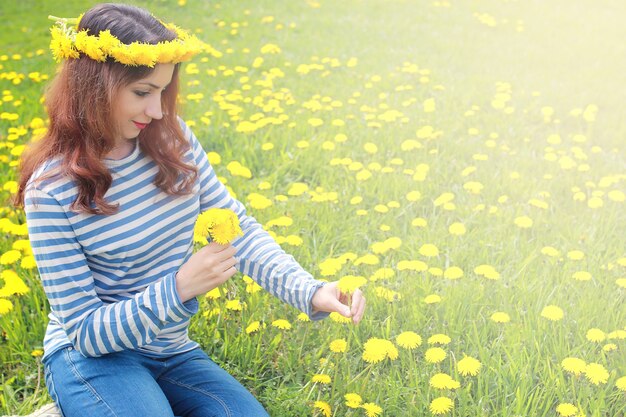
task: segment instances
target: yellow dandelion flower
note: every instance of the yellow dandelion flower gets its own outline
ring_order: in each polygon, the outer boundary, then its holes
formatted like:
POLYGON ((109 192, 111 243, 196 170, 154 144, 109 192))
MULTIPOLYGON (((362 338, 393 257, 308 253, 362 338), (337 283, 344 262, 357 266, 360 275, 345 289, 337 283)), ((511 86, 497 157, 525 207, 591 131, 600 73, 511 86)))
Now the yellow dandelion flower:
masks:
POLYGON ((282 330, 287 330, 291 329, 292 326, 291 325, 287 320, 283 319, 277 319, 272 322, 272 326, 282 330))
POLYGON ((454 280, 463 277, 464 273, 462 269, 458 267, 454 266, 447 268, 444 272, 444 278, 451 279, 449 280, 454 280))
POLYGON ((36 349, 31 352, 31 356, 35 357, 35 358, 43 356, 44 351, 40 349, 36 349))
POLYGON ((572 276, 572 278, 578 281, 588 281, 592 279, 592 277, 590 273, 586 271, 576 271, 572 276))
POLYGON ((546 246, 541 249, 541 253, 547 256, 554 257, 558 257, 560 256, 560 252, 555 248, 550 246, 546 246))
POLYGON ((419 347, 422 343, 422 338, 417 334, 411 331, 406 331, 399 334, 396 338, 396 343, 401 347, 405 349, 411 350, 419 347))
POLYGON ((205 294, 205 297, 208 299, 217 299, 221 297, 222 295, 219 287, 216 287, 205 294))
POLYGON ((572 250, 567 252, 567 257, 572 260, 580 260, 584 259, 585 255, 584 252, 583 252, 579 250, 572 250))
POLYGON ((330 342, 329 347, 332 352, 337 353, 344 353, 347 349, 347 342, 345 339, 341 338, 342 339, 336 339, 330 342))
POLYGON ((427 304, 435 304, 441 302, 441 300, 442 300, 440 296, 436 294, 430 294, 424 298, 424 302, 427 304))
POLYGON ((311 380, 314 383, 326 384, 330 384, 331 382, 331 378, 329 375, 325 374, 314 374, 311 380))
POLYGON ((429 382, 430 386, 431 386, 437 389, 457 389, 460 387, 460 383, 452 378, 450 375, 443 373, 437 373, 430 378, 429 382))
POLYGON ((526 216, 520 216, 516 218, 515 217, 514 224, 520 228, 528 228, 532 227, 533 223, 533 221, 530 217, 526 216))
POLYGON ((243 304, 237 299, 233 299, 235 300, 229 300, 227 301, 225 306, 227 310, 236 311, 242 311, 243 308, 243 304))
POLYGON ((4 265, 8 265, 13 264, 19 260, 23 254, 18 250, 11 249, 4 253, 0 256, 0 264, 4 265))
POLYGON ((314 402, 314 408, 320 411, 324 417, 331 417, 332 413, 332 411, 331 407, 327 402, 321 401, 320 402, 319 400, 314 402))
POLYGON ((571 417, 575 416, 578 412, 578 408, 572 404, 570 403, 562 403, 557 406, 556 410, 559 415, 563 417, 571 417))
POLYGON ((617 345, 613 343, 607 343, 609 344, 605 344, 602 349, 605 352, 610 352, 616 350, 617 350, 617 345))
POLYGON ((225 245, 233 241, 238 236, 242 236, 243 233, 239 225, 239 220, 237 215, 233 211, 228 209, 212 208, 199 215, 194 228, 194 240, 199 243, 208 244, 208 238, 220 244, 225 245))
POLYGON ((608 380, 609 376, 609 372, 600 364, 594 363, 590 363, 585 368, 585 375, 589 381, 595 385, 599 385, 601 383, 605 384, 608 380))
POLYGON ((616 387, 620 390, 626 392, 626 376, 619 378, 616 382, 616 387))
POLYGON ((494 280, 498 280, 500 278, 500 274, 496 271, 494 267, 490 265, 483 264, 478 266, 474 269, 474 273, 478 274, 476 275, 481 275, 488 279, 494 280))
POLYGON ((3 298, 0 298, 0 315, 3 315, 13 310, 13 306, 12 302, 3 298))
POLYGON ((431 401, 429 408, 432 414, 439 415, 444 414, 453 409, 454 403, 452 399, 445 397, 439 397, 431 401))
POLYGON ((419 252, 422 255, 428 257, 435 257, 439 255, 439 252, 438 247, 432 244, 425 244, 420 247, 419 252))
POLYGON ((364 351, 362 355, 363 360, 369 363, 377 363, 382 361, 386 358, 393 360, 397 359, 398 355, 397 348, 388 340, 376 338, 369 338, 364 345, 364 351))
POLYGON ((443 361, 447 356, 447 353, 442 348, 438 347, 432 347, 434 348, 429 348, 425 353, 425 358, 427 362, 432 363, 439 363, 443 361))
POLYGON ((458 236, 464 235, 466 232, 466 228, 464 224, 459 222, 455 222, 450 225, 448 230, 450 234, 458 236))
POLYGON ((35 257, 31 255, 28 255, 23 257, 21 263, 20 261, 20 266, 24 269, 33 269, 37 267, 37 262, 35 261, 35 257))
POLYGON ((329 318, 333 321, 337 323, 346 324, 348 324, 352 322, 352 318, 346 317, 342 315, 337 312, 333 312, 329 314, 329 318))
POLYGON ((360 407, 364 409, 367 417, 378 417, 382 412, 383 411, 381 407, 374 403, 365 403, 360 407))
POLYGON ((626 278, 620 278, 615 281, 617 285, 623 288, 626 288, 626 278))
POLYGON ((577 376, 581 375, 585 370, 587 365, 584 360, 577 358, 569 357, 562 360, 561 365, 564 370, 577 376))
POLYGON ((1 278, 4 282, 4 286, 0 290, 0 297, 8 297, 14 295, 23 295, 31 291, 30 289, 18 275, 15 271, 11 270, 3 270, 0 275, 1 278))
POLYGON ((587 341, 588 340, 592 342, 601 342, 605 340, 606 338, 606 334, 602 330, 595 328, 591 328, 593 329, 588 330, 586 334, 587 341))
POLYGON ((510 321, 510 317, 507 313, 501 312, 496 312, 491 315, 490 319, 495 322, 498 323, 507 323, 510 321))
POLYGON ((351 294, 355 292, 359 288, 367 283, 367 279, 365 277, 359 276, 350 275, 346 275, 339 280, 337 285, 341 292, 347 294, 351 294))
POLYGON ((344 399, 346 400, 345 404, 347 407, 355 409, 360 407, 362 403, 362 399, 361 396, 355 393, 349 393, 344 395, 344 399))
POLYGON ((563 311, 562 309, 558 307, 553 305, 549 305, 549 306, 544 307, 541 313, 541 316, 549 320, 554 321, 558 321, 562 319, 564 315, 563 311))
POLYGON ((250 334, 255 332, 259 330, 260 328, 260 321, 253 321, 247 326, 245 330, 246 334, 250 334))
POLYGON ((436 334, 431 336, 428 340, 428 344, 435 344, 446 345, 450 343, 452 339, 448 336, 444 334, 436 334))
POLYGON ((474 376, 478 375, 482 365, 478 360, 474 358, 469 356, 465 356, 464 358, 460 360, 457 364, 457 370, 461 375, 466 376, 470 375, 474 376))
POLYGON ((299 313, 297 317, 297 320, 301 322, 310 322, 310 320, 309 316, 305 313, 301 312, 303 313, 299 313))

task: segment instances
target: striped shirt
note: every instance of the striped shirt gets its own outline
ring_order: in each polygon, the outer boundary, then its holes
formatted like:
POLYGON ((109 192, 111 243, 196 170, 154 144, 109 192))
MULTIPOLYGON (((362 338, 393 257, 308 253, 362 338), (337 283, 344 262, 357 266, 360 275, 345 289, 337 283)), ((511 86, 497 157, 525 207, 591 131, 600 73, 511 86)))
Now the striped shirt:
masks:
POLYGON ((182 303, 176 289, 176 272, 192 254, 194 225, 199 213, 213 207, 230 209, 237 213, 244 235, 231 243, 236 249, 236 269, 251 277, 270 293, 307 314, 315 320, 325 317, 325 313, 311 313, 311 297, 323 283, 316 280, 282 249, 254 218, 247 215, 244 205, 232 197, 217 177, 196 137, 181 119, 181 125, 190 145, 184 161, 195 163, 199 174, 191 195, 170 196, 153 184, 158 169, 153 160, 143 152, 137 143, 129 156, 119 160, 105 160, 114 181, 105 196, 109 202, 119 204, 119 210, 113 215, 97 215, 73 212, 70 208, 78 193, 74 180, 60 175, 41 181, 34 180, 58 166, 58 159, 43 164, 34 174, 27 187, 25 205, 30 240, 43 286, 51 308, 44 344, 44 360, 62 347, 73 346, 85 356, 96 357, 128 349, 135 350, 151 357, 165 357, 194 349, 199 345, 188 337, 189 320, 198 310, 198 302, 195 298, 182 303))

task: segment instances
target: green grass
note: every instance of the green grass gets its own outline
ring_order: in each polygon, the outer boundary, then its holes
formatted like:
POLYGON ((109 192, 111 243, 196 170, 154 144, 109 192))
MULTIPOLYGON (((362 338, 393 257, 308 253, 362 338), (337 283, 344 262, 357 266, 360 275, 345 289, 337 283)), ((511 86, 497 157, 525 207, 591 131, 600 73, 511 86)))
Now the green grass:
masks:
MULTIPOLYGON (((198 74, 183 72, 182 113, 207 150, 219 153, 223 161, 214 167, 242 201, 255 191, 274 201, 268 209, 247 208, 261 224, 286 214, 295 220, 289 228, 272 228, 279 236, 299 235, 302 246, 283 245, 314 276, 334 281, 349 274, 371 277, 378 268, 394 268, 396 276, 363 286, 369 304, 365 319, 356 327, 327 320, 314 323, 296 321, 298 312, 264 293, 248 294, 239 276, 227 285, 227 298, 246 302, 242 312, 227 311, 224 300, 204 300, 190 330, 193 339, 258 397, 273 416, 315 415, 314 400, 328 401, 335 416, 363 416, 366 410, 345 407, 343 395, 353 392, 382 407, 385 416, 430 415, 429 403, 441 395, 455 400, 450 416, 556 416, 559 403, 573 403, 586 417, 625 416, 626 393, 615 382, 626 375, 626 344, 616 331, 626 329, 625 290, 615 282, 626 277, 624 228, 626 215, 621 197, 626 189, 625 110, 626 5, 621 0, 541 1, 451 1, 387 1, 209 2, 189 0, 185 6, 166 0, 140 3, 164 19, 198 31, 198 36, 224 53, 220 59, 195 57, 198 74), (404 330, 419 333, 425 342, 413 352, 399 347, 399 358, 370 365, 362 359, 364 342, 373 337, 393 340, 404 330), (372 245, 393 236, 402 239, 401 247, 379 255, 379 265, 357 265, 350 260, 333 276, 322 276, 319 265, 329 257, 372 254, 372 245), (560 362, 570 356, 601 364, 610 372, 607 382, 596 385, 565 371, 560 362), (431 271, 401 271, 397 267, 402 260, 422 260, 431 268, 461 267, 464 276, 453 281, 431 271), (440 333, 450 336, 446 360, 436 365, 424 361, 429 336, 440 333), (258 113, 268 117, 286 114, 289 120, 244 134, 236 126, 258 113), (315 202, 309 192, 296 196, 287 195, 294 182, 306 183, 310 191, 338 193, 332 201, 315 202), (431 375, 445 371, 461 384, 458 390, 440 390, 428 385, 431 375), (479 359, 483 367, 476 377, 460 375, 455 364, 466 355, 479 359), (252 170, 251 180, 229 174, 226 165, 237 160, 252 170), (500 274, 500 280, 488 280, 473 271, 480 264, 491 264, 500 274), (552 322, 540 316, 548 304, 562 308, 565 318, 552 322), (331 353, 328 343, 337 338, 349 340, 346 354, 331 353), (614 336, 598 344, 585 338, 591 327, 614 336), (241 109, 234 117, 216 99, 219 92, 241 109), (438 246, 440 255, 429 259, 418 252, 425 242, 438 246), (433 202, 444 192, 454 193, 453 207, 436 206, 433 202), (376 286, 394 290, 401 298, 389 302, 377 294, 376 286), (419 138, 416 132, 426 125, 441 133, 434 139, 419 138), (447 232, 452 222, 463 222, 468 232, 458 237, 447 232), (311 377, 318 372, 332 376, 331 385, 312 384, 311 377), (275 319, 287 318, 294 327, 286 332, 270 326, 275 319), (496 310, 509 314, 511 321, 500 325, 489 318, 496 310), (250 336, 244 329, 255 319, 268 325, 250 336), (269 42, 282 48, 277 55, 261 54, 260 49, 269 42), (519 216, 531 217, 533 226, 524 230, 514 224, 519 216), (591 105, 599 107, 595 120, 586 120, 581 113, 591 105), (591 273, 591 281, 575 281, 571 275, 579 270, 591 273), (412 176, 421 163, 429 167, 424 179, 412 176), (403 151, 403 142, 417 139, 422 147, 403 151), (468 181, 484 185, 478 194, 465 189, 468 181), (546 245, 561 252, 554 258, 540 252, 546 245), (443 301, 429 305, 423 298, 438 293, 443 301), (394 120, 383 120, 388 109, 403 113, 394 120), (493 101, 502 91, 509 96, 503 107, 493 101), (433 98, 437 108, 424 112, 423 101, 433 98), (572 249, 584 252, 582 261, 567 257, 572 249), (362 182, 356 176, 369 167, 372 177, 362 182), (418 216, 428 221, 426 228, 411 225, 418 216), (418 201, 407 201, 409 191, 420 191, 418 201), (601 198, 602 207, 589 207, 591 197, 601 198), (497 23, 493 27, 480 22, 487 14, 497 23), (377 144, 377 153, 365 152, 367 142, 377 144), (309 118, 323 119, 321 127, 310 126, 309 118), (533 205, 532 198, 547 203, 547 209, 533 205), (185 99, 196 92, 205 95, 201 100, 185 99), (271 184, 269 191, 257 188, 264 180, 271 184), (560 143, 548 143, 552 134, 560 135, 560 143), (376 205, 392 206, 384 213, 377 212, 376 205), (617 350, 603 351, 606 343, 614 343, 617 350), (265 59, 259 68, 252 65, 258 56, 265 59), (346 142, 335 141, 336 134, 346 134, 346 142), (318 65, 305 74, 301 65, 318 65), (273 143, 273 150, 263 150, 264 143, 273 143), (219 315, 205 314, 218 307, 219 315), (347 165, 334 163, 349 157, 347 165)), ((27 1, 1 3, 0 66, 1 113, 17 113, 17 120, 0 119, 0 177, 5 183, 16 178, 11 147, 29 141, 33 117, 46 118, 39 101, 46 83, 30 81, 28 74, 36 71, 53 77, 55 69, 48 51, 48 15, 77 16, 93 1, 27 1), (25 127, 27 132, 15 139, 10 128, 25 127), (19 85, 11 82, 11 72, 25 76, 19 85)), ((17 271, 32 291, 8 298, 14 309, 0 317, 0 413, 28 413, 48 401, 40 360, 30 352, 41 348, 48 309, 36 272, 14 264, 1 267, 17 271)), ((21 225, 24 215, 11 209, 6 189, 1 217, 21 225)), ((0 240, 2 254, 22 237, 5 232, 0 240)))

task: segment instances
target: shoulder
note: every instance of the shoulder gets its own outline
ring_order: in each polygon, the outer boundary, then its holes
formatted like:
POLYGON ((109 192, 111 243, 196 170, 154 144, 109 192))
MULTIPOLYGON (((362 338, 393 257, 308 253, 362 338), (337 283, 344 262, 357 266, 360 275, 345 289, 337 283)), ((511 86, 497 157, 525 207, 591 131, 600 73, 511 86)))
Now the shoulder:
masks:
POLYGON ((33 173, 26 186, 26 193, 28 194, 37 191, 45 193, 52 197, 57 197, 62 198, 69 194, 73 195, 76 187, 75 181, 69 176, 63 173, 61 169, 61 157, 56 157, 42 163, 33 173))

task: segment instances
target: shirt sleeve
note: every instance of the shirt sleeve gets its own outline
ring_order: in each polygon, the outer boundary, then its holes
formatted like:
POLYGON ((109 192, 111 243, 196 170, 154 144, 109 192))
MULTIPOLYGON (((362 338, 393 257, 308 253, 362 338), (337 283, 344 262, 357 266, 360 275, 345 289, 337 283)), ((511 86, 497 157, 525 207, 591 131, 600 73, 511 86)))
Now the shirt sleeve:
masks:
POLYGON ((186 136, 190 141, 194 159, 199 171, 200 193, 200 212, 214 207, 231 209, 237 214, 244 235, 234 240, 232 244, 237 250, 235 257, 237 261, 236 268, 253 279, 267 291, 287 303, 305 313, 313 320, 319 320, 326 317, 329 313, 312 311, 311 300, 316 290, 326 283, 317 280, 308 272, 290 255, 286 253, 252 216, 247 215, 245 206, 239 201, 231 196, 226 187, 220 182, 208 160, 206 153, 189 127, 181 120, 181 125, 186 136))
POLYGON ((94 279, 81 246, 63 207, 55 198, 40 190, 30 187, 26 194, 25 209, 30 241, 43 286, 53 314, 63 328, 74 347, 85 356, 97 357, 110 353, 141 347, 152 342, 166 325, 183 321, 197 312, 189 309, 181 301, 176 289, 175 273, 169 274, 160 280, 149 285, 141 292, 126 300, 113 303, 104 303, 96 294, 94 279))

